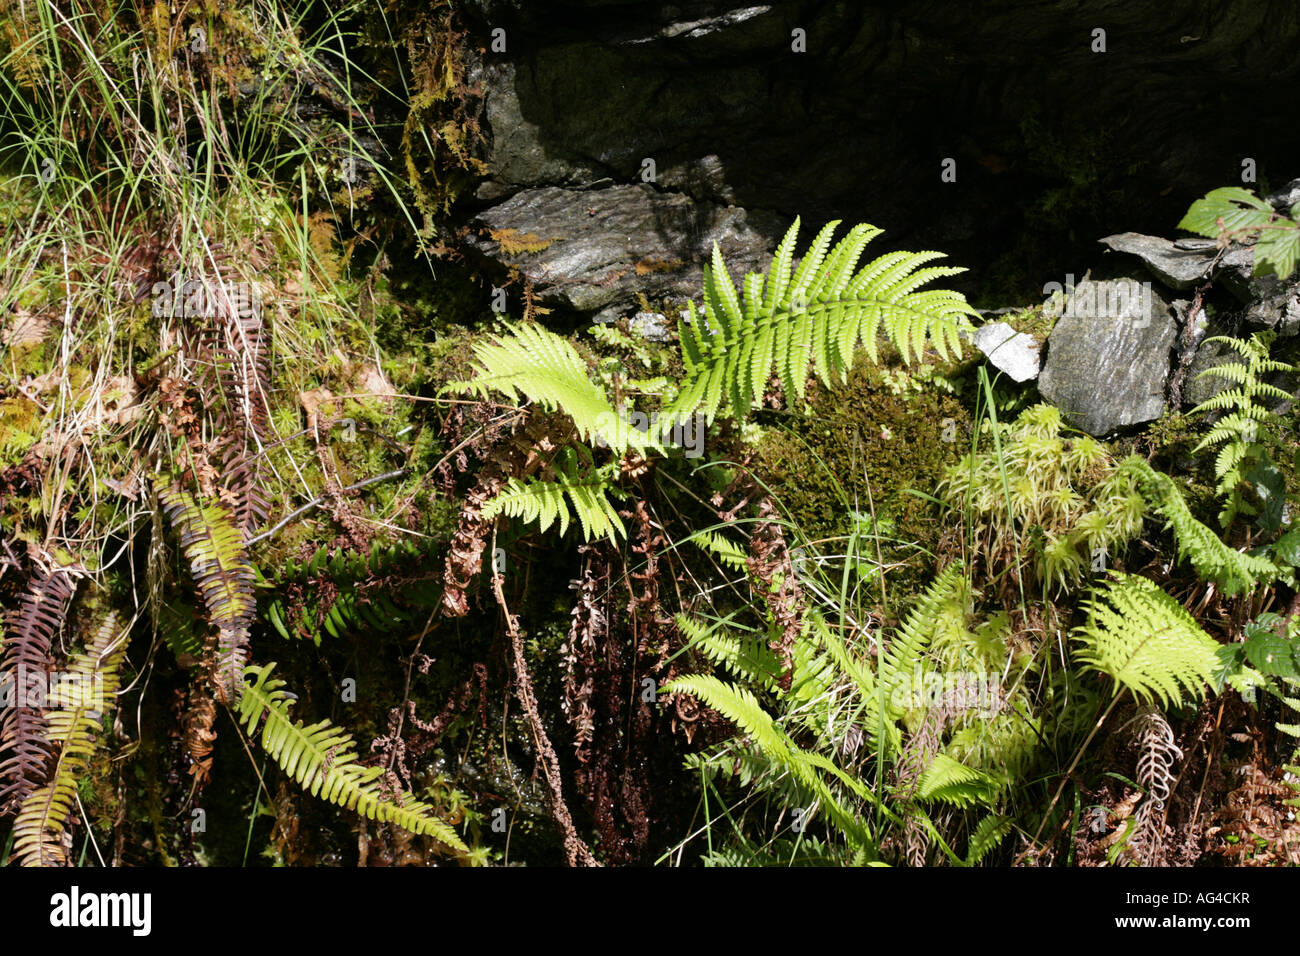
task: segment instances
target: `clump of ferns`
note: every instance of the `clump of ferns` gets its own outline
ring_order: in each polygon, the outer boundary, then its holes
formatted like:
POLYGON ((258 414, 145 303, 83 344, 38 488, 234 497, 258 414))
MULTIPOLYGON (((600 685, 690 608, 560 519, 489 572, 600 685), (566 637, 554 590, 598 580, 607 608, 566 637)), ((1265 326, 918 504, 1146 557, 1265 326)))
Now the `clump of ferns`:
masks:
MULTIPOLYGON (((1059 410, 1042 403, 1025 410, 1009 427, 994 436, 987 451, 973 451, 947 470, 940 492, 949 504, 967 516, 973 551, 991 577, 1008 574, 1007 591, 1032 591, 1035 585, 1061 593, 1079 584, 1091 570, 1102 570, 1110 559, 1140 532, 1147 507, 1132 477, 1118 470, 1106 447, 1086 434, 1063 438, 1059 410)), ((985 428, 996 429, 996 424, 988 421, 985 428)))
POLYGON ((997 623, 972 630, 973 596, 958 564, 941 573, 895 632, 870 637, 862 628, 864 613, 810 575, 804 580, 812 599, 792 651, 792 678, 785 689, 778 680, 784 669, 763 630, 746 630, 733 617, 708 624, 683 617, 678 621, 693 650, 707 657, 716 672, 678 678, 669 689, 689 693, 735 722, 743 733, 690 758, 709 791, 722 799, 721 782, 732 779, 747 795, 725 811, 733 833, 711 837, 713 862, 786 856, 785 862, 859 863, 880 860, 919 860, 928 855, 957 864, 979 862, 1009 830, 1010 820, 995 811, 1005 792, 1031 762, 1041 732, 1020 732, 1025 719, 1002 720, 1003 710, 1029 710, 1024 682, 1006 696, 996 687, 1006 651, 997 623), (955 674, 989 674, 980 686, 949 680, 939 692, 930 692, 929 677, 955 674), (956 852, 964 838, 967 853, 956 852))

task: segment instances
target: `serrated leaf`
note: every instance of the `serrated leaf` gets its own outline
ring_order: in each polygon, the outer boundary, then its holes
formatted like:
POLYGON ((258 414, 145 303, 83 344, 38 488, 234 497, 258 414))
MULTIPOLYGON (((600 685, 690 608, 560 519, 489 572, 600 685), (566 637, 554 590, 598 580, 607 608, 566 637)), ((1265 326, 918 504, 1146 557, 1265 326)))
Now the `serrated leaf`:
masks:
POLYGON ((1255 258, 1254 273, 1258 276, 1274 274, 1280 279, 1287 279, 1294 270, 1300 255, 1300 226, 1289 220, 1281 220, 1269 228, 1263 230, 1255 247, 1255 258))

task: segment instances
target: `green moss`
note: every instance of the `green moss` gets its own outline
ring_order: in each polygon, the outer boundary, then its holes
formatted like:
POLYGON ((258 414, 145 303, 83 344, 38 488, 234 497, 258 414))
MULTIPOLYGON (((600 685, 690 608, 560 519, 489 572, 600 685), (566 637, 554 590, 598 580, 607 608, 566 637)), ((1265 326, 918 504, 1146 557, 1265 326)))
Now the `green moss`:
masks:
POLYGON ((908 490, 932 494, 946 466, 957 461, 968 442, 970 416, 954 397, 934 391, 894 392, 885 381, 888 373, 864 364, 851 373, 847 384, 830 390, 815 385, 810 391, 810 414, 769 430, 759 445, 755 466, 761 478, 769 484, 789 516, 812 541, 844 536, 855 527, 854 513, 876 515, 877 527, 893 527, 900 544, 891 549, 896 560, 911 561, 922 574, 917 547, 933 551, 942 531, 936 506, 908 490))

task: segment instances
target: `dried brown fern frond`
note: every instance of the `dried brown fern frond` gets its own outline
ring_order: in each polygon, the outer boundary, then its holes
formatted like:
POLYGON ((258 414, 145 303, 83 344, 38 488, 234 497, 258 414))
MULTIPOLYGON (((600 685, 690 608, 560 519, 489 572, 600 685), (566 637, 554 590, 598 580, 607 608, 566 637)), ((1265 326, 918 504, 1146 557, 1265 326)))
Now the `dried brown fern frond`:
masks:
POLYGON ((71 569, 57 567, 52 569, 38 569, 32 576, 17 608, 10 617, 0 653, 0 696, 13 695, 8 705, 0 709, 0 813, 9 812, 47 780, 52 753, 47 734, 47 719, 44 712, 51 665, 51 643, 63 623, 77 586, 71 569))
POLYGON ((217 703, 212 689, 219 685, 219 677, 216 654, 206 653, 202 665, 202 670, 207 679, 204 683, 192 682, 187 689, 184 717, 184 747, 190 761, 188 772, 194 779, 195 790, 200 790, 205 787, 210 777, 213 757, 212 752, 217 735, 215 728, 217 713, 217 703))
POLYGON ((1134 831, 1129 844, 1140 857, 1143 865, 1152 865, 1158 862, 1164 827, 1165 810, 1175 778, 1174 766, 1183 756, 1182 750, 1176 745, 1172 729, 1163 714, 1153 708, 1149 708, 1135 720, 1139 752, 1136 781, 1147 792, 1137 808, 1134 831))
POLYGON ((534 412, 518 430, 508 436, 496 446, 479 472, 477 480, 466 496, 445 564, 444 579, 443 614, 449 617, 462 617, 469 612, 468 591, 472 581, 482 572, 482 553, 496 521, 483 516, 484 505, 498 495, 512 477, 526 477, 542 467, 546 459, 571 432, 572 428, 565 416, 534 412))
POLYGON ((770 647, 781 661, 782 673, 778 683, 782 691, 790 690, 793 670, 793 648, 802 628, 806 602, 794 571, 785 537, 774 505, 769 497, 765 496, 758 501, 758 520, 753 529, 749 543, 750 555, 746 562, 750 574, 756 583, 756 589, 766 603, 774 631, 770 647))
POLYGON ((173 278, 175 295, 168 310, 179 320, 184 364, 191 370, 204 409, 212 418, 217 439, 205 450, 207 459, 220 466, 217 493, 233 509, 242 531, 250 532, 266 520, 269 509, 261 450, 269 427, 270 359, 273 333, 256 284, 241 279, 229 265, 229 256, 217 251, 209 265, 215 276, 186 280, 179 274, 173 278))
POLYGON ((562 710, 573 732, 575 754, 581 763, 587 763, 592 738, 595 732, 595 713, 592 698, 595 688, 596 657, 598 645, 609 641, 608 617, 603 606, 609 591, 609 562, 600 558, 601 547, 585 543, 578 549, 583 560, 582 577, 569 585, 577 592, 569 633, 561 649, 564 665, 562 710))
POLYGON ((114 707, 119 685, 119 671, 127 649, 127 630, 122 627, 116 614, 110 611, 82 653, 73 655, 63 679, 50 690, 47 741, 56 756, 46 784, 25 797, 14 825, 14 853, 23 866, 68 866, 66 826, 76 800, 76 788, 89 763, 104 714, 114 707))

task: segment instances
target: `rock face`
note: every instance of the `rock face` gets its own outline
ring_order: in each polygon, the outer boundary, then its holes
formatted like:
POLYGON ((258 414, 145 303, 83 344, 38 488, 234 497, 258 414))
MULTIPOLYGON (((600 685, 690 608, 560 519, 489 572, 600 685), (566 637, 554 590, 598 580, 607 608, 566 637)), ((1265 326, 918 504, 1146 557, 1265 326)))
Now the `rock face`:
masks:
POLYGON ((1165 408, 1165 386, 1170 370, 1170 357, 1176 334, 1176 324, 1170 307, 1146 284, 1131 278, 1101 282, 1086 280, 1076 287, 1049 337, 1046 361, 1038 383, 1041 395, 1060 409, 1069 424, 1099 438, 1117 429, 1157 419, 1165 408))
MULTIPOLYGON (((1184 213, 1189 199, 1223 180, 1226 144, 1252 142, 1260 170, 1279 168, 1300 150, 1291 82, 1299 70, 1300 8, 1291 0, 1221 0, 1207 28, 1206 0, 1139 0, 1096 7, 1076 0, 955 4, 933 0, 787 0, 778 4, 725 0, 463 0, 461 8, 471 62, 465 81, 482 92, 487 172, 461 210, 491 223, 558 236, 585 279, 612 285, 554 292, 555 302, 608 313, 626 307, 636 292, 689 287, 697 256, 715 233, 734 232, 738 272, 748 247, 773 248, 789 219, 801 214, 809 231, 832 219, 869 222, 887 230, 868 252, 936 248, 975 270, 957 283, 972 280, 1026 235, 1091 237, 1125 229, 1164 230, 1184 213), (622 271, 646 254, 690 263, 687 276, 622 271), (611 220, 608 229, 579 222, 593 204, 611 220), (538 215, 533 225, 509 220, 515 210, 538 215), (955 182, 941 179, 945 159, 954 161, 955 182), (1097 28, 1106 30, 1107 52, 1095 51, 1097 28)), ((1027 274, 1047 274, 1059 267, 1061 250, 1036 241, 1022 246, 1027 274)), ((539 289, 568 277, 536 268, 539 289)))
POLYGON ((770 259, 768 235, 784 223, 770 214, 707 202, 694 202, 685 195, 659 192, 644 183, 579 192, 556 186, 525 190, 481 212, 476 221, 482 235, 468 241, 483 254, 497 259, 532 282, 543 304, 560 306, 606 320, 635 312, 638 291, 650 299, 688 299, 699 296, 703 266, 716 242, 733 274, 765 268, 770 259))

